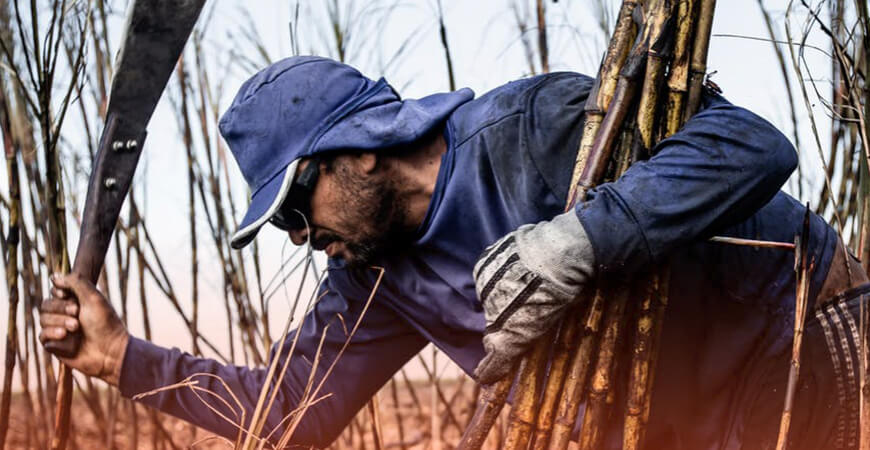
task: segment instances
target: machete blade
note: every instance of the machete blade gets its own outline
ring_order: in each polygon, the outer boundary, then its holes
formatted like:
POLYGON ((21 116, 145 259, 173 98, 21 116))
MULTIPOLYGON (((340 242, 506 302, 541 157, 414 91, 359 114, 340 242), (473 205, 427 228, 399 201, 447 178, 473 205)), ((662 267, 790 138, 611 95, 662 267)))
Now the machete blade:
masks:
POLYGON ((204 4, 204 0, 137 0, 132 3, 127 18, 125 39, 118 53, 107 110, 108 114, 116 113, 132 126, 140 125, 144 130, 175 66, 204 4))
MULTIPOLYGON (((205 0, 134 0, 129 7, 124 40, 117 57, 107 109, 107 117, 89 182, 82 220, 81 233, 72 270, 95 284, 98 279, 119 213, 133 178, 145 138, 145 130, 204 4, 205 0)), ((60 341, 48 341, 45 346, 50 352, 63 357, 73 357, 78 350, 81 334, 75 333, 60 341)))

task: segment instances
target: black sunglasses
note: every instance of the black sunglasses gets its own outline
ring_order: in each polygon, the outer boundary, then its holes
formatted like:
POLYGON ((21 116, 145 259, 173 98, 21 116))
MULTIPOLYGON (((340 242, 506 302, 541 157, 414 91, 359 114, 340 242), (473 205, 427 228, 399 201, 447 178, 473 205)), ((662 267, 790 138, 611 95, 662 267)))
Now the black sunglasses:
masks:
POLYGON ((314 157, 309 159, 309 163, 293 182, 284 200, 278 210, 268 221, 281 230, 288 231, 305 229, 307 222, 310 222, 311 212, 311 199, 319 174, 319 158, 314 157))

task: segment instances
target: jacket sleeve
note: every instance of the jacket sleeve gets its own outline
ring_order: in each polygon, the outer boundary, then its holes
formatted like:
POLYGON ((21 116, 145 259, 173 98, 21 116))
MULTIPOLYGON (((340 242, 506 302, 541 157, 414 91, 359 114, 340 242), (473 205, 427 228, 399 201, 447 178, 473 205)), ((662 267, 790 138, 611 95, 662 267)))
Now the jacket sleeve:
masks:
POLYGON ((575 210, 592 243, 600 273, 625 276, 665 257, 675 248, 695 240, 706 238, 731 225, 741 222, 751 216, 774 196, 797 165, 797 158, 793 147, 784 135, 764 119, 717 96, 705 98, 706 107, 688 121, 681 130, 658 144, 651 159, 635 164, 615 182, 603 184, 591 191, 585 203, 579 204, 575 210))
MULTIPOLYGON (((357 412, 397 370, 425 345, 425 339, 376 298, 371 303, 349 345, 339 359, 339 353, 354 325, 361 317, 366 297, 350 299, 335 291, 324 288, 323 296, 305 318, 301 327, 290 333, 280 346, 279 373, 290 353, 290 361, 261 437, 275 430, 271 437, 273 443, 277 441, 291 420, 281 421, 296 410, 308 385, 312 367, 316 366, 310 383, 311 399, 319 401, 307 408, 290 441, 297 445, 325 447, 333 441, 357 412), (298 339, 291 355, 291 349, 298 334, 298 339)), ((189 377, 196 382, 197 391, 185 386, 143 397, 141 402, 233 440, 238 436, 238 428, 220 415, 234 420, 241 415, 233 396, 241 403, 247 427, 254 412, 260 391, 267 381, 268 368, 253 368, 222 364, 211 359, 194 357, 177 349, 166 349, 136 338, 130 338, 119 382, 121 393, 127 397, 177 383, 189 377)), ((272 357, 277 349, 277 343, 272 350, 272 357)))

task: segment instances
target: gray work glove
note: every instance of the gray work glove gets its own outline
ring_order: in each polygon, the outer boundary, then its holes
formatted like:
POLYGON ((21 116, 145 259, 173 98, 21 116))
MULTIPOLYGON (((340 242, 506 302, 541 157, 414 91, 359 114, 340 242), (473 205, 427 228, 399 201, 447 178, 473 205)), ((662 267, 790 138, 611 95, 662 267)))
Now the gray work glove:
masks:
POLYGON ((482 303, 487 324, 483 340, 486 355, 474 371, 479 383, 489 384, 499 380, 509 373, 515 361, 528 350, 536 340, 551 328, 580 293, 593 275, 594 254, 586 233, 573 210, 556 217, 552 220, 523 226, 503 237, 485 250, 476 264, 473 271, 478 297, 482 303))

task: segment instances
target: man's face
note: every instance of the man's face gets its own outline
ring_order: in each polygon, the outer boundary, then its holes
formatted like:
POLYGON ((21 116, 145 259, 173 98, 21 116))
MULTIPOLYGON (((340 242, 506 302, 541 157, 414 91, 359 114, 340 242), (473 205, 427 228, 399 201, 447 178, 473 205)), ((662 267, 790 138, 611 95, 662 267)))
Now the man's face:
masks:
MULTIPOLYGON (((320 173, 311 198, 310 237, 312 246, 319 250, 325 250, 328 256, 343 260, 351 267, 362 267, 372 264, 378 257, 395 251, 398 246, 408 242, 414 230, 407 226, 407 202, 402 200, 397 189, 398 183, 383 172, 374 169, 374 155, 340 155, 329 163, 320 162, 320 173)), ((292 242, 298 245, 304 244, 308 236, 306 230, 289 231, 292 242)), ((303 170, 307 161, 300 163, 299 171, 303 170)))

